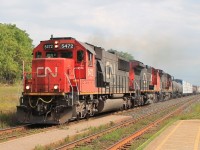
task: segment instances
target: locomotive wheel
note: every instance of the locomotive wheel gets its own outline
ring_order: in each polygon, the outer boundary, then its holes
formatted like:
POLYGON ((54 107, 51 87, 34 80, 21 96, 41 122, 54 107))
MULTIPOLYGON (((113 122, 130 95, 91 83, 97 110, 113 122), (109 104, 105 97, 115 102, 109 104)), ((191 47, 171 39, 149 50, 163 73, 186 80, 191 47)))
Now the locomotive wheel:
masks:
POLYGON ((123 105, 123 110, 126 110, 127 108, 126 104, 123 105))
POLYGON ((158 101, 158 95, 156 93, 153 100, 153 103, 157 103, 158 101))
POLYGON ((79 121, 80 119, 80 113, 78 113, 76 117, 76 121, 79 121))
POLYGON ((159 97, 159 101, 162 101, 160 102, 164 101, 164 97, 163 94, 160 94, 159 97))
POLYGON ((89 119, 91 115, 88 113, 87 113, 85 117, 87 120, 89 119))
POLYGON ((95 114, 93 110, 92 113, 91 111, 89 115, 91 116, 95 116, 93 115, 95 114))

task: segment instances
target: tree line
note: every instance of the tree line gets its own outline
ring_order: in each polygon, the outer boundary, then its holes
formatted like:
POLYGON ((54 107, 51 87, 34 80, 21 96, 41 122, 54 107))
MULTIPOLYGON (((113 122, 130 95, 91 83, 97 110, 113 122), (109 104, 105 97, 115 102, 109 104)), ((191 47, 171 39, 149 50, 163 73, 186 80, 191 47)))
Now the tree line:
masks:
MULTIPOLYGON (((31 61, 32 55, 32 51, 33 47, 32 40, 26 32, 26 31, 20 29, 13 24, 4 24, 0 23, 0 83, 13 83, 18 80, 22 78, 22 72, 23 68, 22 67, 22 63, 23 61, 27 62, 31 61)), ((30 66, 26 65, 25 67, 26 69, 30 68, 30 66)))

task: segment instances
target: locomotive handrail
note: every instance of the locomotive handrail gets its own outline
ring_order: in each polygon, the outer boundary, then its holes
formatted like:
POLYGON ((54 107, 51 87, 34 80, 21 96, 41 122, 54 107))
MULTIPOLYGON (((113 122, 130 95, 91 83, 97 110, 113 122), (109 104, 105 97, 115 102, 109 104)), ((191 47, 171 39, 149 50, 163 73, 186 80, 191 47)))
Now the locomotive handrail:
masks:
MULTIPOLYGON (((76 69, 78 69, 80 72, 80 68, 79 67, 77 68, 76 67, 73 69, 74 73, 74 77, 75 81, 76 81, 75 70, 76 69)), ((79 94, 79 89, 77 83, 77 82, 75 82, 77 90, 78 96, 79 94)))
POLYGON ((136 89, 134 86, 135 90, 137 89, 141 89, 140 88, 137 82, 135 80, 134 82, 137 87, 136 89))
POLYGON ((39 98, 38 98, 36 103, 34 107, 31 103, 30 96, 29 98, 29 105, 33 108, 37 107, 39 100, 40 100, 45 103, 48 104, 52 102, 53 98, 52 98, 48 101, 43 100, 45 99, 39 98))
POLYGON ((69 83, 72 90, 72 107, 73 105, 74 100, 73 97, 74 99, 73 93, 74 89, 73 91, 73 86, 72 85, 67 74, 65 72, 65 75, 69 83))

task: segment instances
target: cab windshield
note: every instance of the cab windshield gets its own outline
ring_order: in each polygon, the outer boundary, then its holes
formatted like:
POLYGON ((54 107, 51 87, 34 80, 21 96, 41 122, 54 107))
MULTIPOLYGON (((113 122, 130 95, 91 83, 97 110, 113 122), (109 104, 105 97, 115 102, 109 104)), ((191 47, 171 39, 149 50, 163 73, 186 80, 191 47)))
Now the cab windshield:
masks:
POLYGON ((73 56, 72 51, 69 51, 65 52, 61 52, 61 53, 60 57, 65 58, 73 58, 73 56))
POLYGON ((46 52, 46 58, 57 58, 57 52, 46 52))

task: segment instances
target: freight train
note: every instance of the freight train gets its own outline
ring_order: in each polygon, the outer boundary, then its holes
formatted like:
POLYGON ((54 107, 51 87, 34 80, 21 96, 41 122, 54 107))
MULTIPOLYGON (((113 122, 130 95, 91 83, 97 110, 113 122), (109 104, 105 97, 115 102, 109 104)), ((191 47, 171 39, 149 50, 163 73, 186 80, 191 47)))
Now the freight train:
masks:
POLYGON ((102 48, 88 43, 84 43, 70 37, 63 37, 55 38, 53 36, 48 40, 39 42, 41 43, 33 49, 32 72, 24 72, 24 87, 19 106, 17 106, 17 114, 18 120, 22 123, 55 124, 61 124, 69 121, 70 120, 83 118, 92 116, 96 114, 111 111, 127 109, 134 107, 165 100, 190 94, 195 90, 195 94, 200 91, 199 87, 194 87, 190 84, 182 80, 176 80, 169 74, 163 71, 144 64, 140 61, 134 60, 129 61, 117 55, 117 54, 106 51, 102 48))

